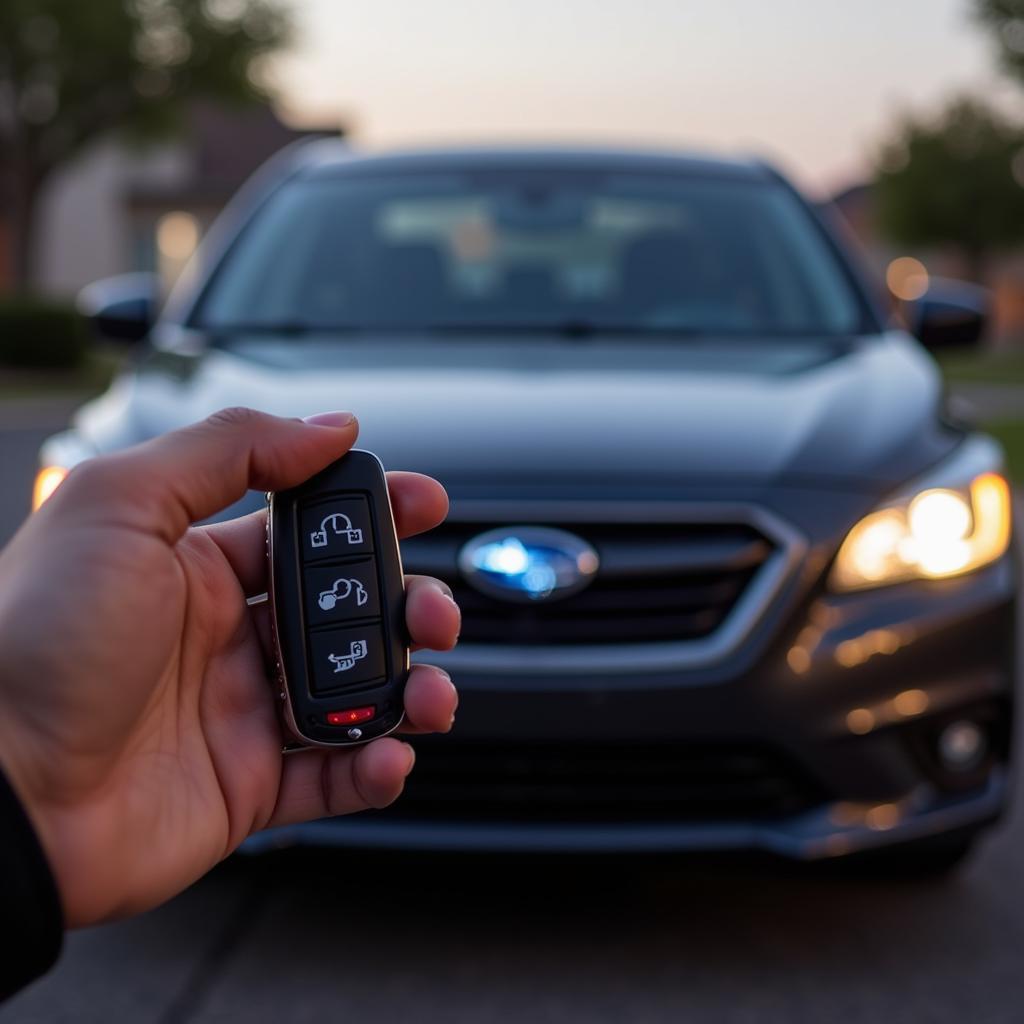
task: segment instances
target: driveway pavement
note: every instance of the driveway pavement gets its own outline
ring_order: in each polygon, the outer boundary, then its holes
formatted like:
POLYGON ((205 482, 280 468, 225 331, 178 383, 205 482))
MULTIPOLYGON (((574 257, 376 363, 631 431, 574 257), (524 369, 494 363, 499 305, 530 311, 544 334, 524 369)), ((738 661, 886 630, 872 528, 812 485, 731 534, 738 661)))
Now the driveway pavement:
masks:
POLYGON ((81 400, 73 398, 0 400, 0 521, 0 546, 10 537, 27 513, 30 503, 32 482, 37 464, 38 447, 46 437, 65 426, 71 414, 81 400))

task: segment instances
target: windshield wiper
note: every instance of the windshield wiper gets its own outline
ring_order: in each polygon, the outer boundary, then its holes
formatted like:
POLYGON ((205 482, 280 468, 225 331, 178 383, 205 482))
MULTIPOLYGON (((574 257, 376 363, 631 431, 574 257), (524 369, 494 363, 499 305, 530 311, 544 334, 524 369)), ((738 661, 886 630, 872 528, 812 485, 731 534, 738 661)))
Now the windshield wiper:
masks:
POLYGON ((357 333, 375 329, 356 324, 322 324, 296 319, 294 320, 239 322, 214 325, 198 324, 198 328, 214 336, 263 335, 301 335, 327 333, 357 333))
POLYGON ((414 329, 424 333, 460 335, 469 334, 517 334, 554 335, 571 339, 585 339, 597 336, 630 336, 676 338, 688 338, 708 334, 705 330, 688 327, 655 327, 638 324, 603 323, 581 319, 567 319, 545 323, 515 322, 461 322, 430 324, 414 329))
POLYGON ((320 334, 419 334, 461 336, 488 334, 545 335, 584 340, 596 336, 635 336, 672 338, 693 337, 707 332, 687 327, 654 327, 636 324, 607 324, 581 319, 571 319, 541 323, 508 321, 480 322, 459 321, 448 323, 423 324, 377 323, 366 324, 346 323, 317 323, 296 319, 292 320, 240 322, 216 325, 196 325, 214 337, 232 339, 242 336, 294 336, 320 334))
POLYGON ((696 339, 733 340, 780 337, 793 339, 807 336, 822 339, 850 336, 817 331, 742 329, 591 321, 580 317, 547 322, 509 321, 461 321, 430 323, 356 323, 352 322, 318 323, 295 318, 291 320, 240 322, 216 325, 196 324, 216 341, 230 342, 241 337, 297 336, 376 335, 422 335, 471 338, 483 335, 525 335, 555 337, 583 341, 593 338, 622 337, 671 341, 696 339))

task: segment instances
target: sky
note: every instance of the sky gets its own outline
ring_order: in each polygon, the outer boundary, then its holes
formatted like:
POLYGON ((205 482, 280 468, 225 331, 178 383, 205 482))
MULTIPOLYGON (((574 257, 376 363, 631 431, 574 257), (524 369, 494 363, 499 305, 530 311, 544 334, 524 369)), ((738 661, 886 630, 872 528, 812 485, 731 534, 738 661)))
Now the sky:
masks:
POLYGON ((277 63, 273 73, 289 120, 304 125, 347 123, 358 146, 370 148, 452 142, 556 141, 666 145, 769 157, 812 193, 823 194, 862 178, 875 147, 902 110, 933 110, 945 97, 967 89, 998 94, 1003 102, 1024 104, 1024 96, 1000 83, 988 38, 971 22, 968 0, 514 0, 293 0, 299 29, 295 50, 277 63))

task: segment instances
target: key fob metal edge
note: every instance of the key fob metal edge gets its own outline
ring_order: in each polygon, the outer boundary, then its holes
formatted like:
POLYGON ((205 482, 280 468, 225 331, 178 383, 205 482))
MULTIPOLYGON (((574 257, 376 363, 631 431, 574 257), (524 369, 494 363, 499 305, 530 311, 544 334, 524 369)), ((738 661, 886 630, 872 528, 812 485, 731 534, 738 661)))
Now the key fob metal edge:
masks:
POLYGON ((282 702, 282 717, 289 732, 302 746, 341 748, 360 745, 394 732, 404 720, 404 691, 410 668, 409 647, 406 634, 404 575, 383 466, 376 454, 354 448, 335 463, 297 487, 287 491, 268 493, 267 546, 271 624, 282 702), (299 538, 301 503, 311 496, 328 498, 332 493, 365 496, 370 504, 370 525, 373 532, 373 557, 379 590, 387 672, 383 682, 337 696, 313 694, 309 681, 311 677, 309 634, 302 593, 303 565, 299 538), (375 488, 355 487, 345 480, 345 462, 352 457, 374 460, 380 483, 375 488), (373 721, 350 728, 326 724, 327 712, 359 705, 376 707, 381 711, 373 721), (288 666, 304 665, 302 678, 290 678, 288 666))

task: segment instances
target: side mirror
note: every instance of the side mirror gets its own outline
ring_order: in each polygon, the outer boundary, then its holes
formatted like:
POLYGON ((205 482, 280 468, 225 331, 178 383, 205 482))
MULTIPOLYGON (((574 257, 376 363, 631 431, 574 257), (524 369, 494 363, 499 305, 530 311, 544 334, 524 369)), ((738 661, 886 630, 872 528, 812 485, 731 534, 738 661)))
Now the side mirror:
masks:
POLYGON ((964 282, 933 278, 926 293, 922 297, 907 304, 906 313, 909 328, 927 349, 936 350, 954 347, 976 347, 984 333, 990 316, 991 294, 987 289, 964 282))
POLYGON ((154 322, 160 295, 158 275, 146 273, 130 273, 103 279, 87 286, 79 293, 76 304, 79 313, 88 320, 95 333, 105 339, 136 344, 145 338, 154 322))

